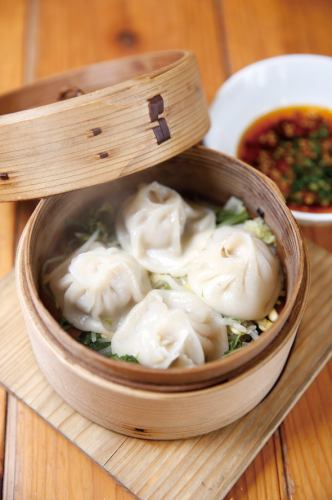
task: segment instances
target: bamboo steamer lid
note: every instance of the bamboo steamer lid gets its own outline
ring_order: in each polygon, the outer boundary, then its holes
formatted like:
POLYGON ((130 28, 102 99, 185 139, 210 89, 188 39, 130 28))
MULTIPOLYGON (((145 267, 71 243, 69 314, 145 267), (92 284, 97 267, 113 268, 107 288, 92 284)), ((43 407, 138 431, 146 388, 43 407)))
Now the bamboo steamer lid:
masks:
POLYGON ((200 141, 209 127, 208 113, 195 55, 189 52, 178 50, 153 53, 100 63, 37 82, 0 96, 0 196, 0 202, 44 197, 103 183, 147 168, 175 156, 200 141))

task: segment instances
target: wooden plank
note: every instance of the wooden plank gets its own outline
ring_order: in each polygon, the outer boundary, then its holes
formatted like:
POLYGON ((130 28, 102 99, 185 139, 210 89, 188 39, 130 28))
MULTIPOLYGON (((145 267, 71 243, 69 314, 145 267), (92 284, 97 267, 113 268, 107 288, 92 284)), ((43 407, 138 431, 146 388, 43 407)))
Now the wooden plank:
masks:
POLYGON ((37 200, 33 200, 29 201, 18 202, 16 205, 16 210, 15 231, 14 230, 15 237, 15 247, 17 246, 20 236, 33 211, 36 206, 38 202, 37 200))
POLYGON ((40 425, 41 419, 25 405, 12 397, 10 403, 11 415, 16 417, 18 424, 14 429, 16 419, 12 418, 8 427, 7 440, 7 463, 11 465, 15 472, 5 484, 3 497, 7 500, 36 498, 44 499, 79 500, 101 499, 110 500, 126 500, 133 498, 131 494, 115 481, 112 481, 106 472, 95 464, 76 447, 73 447, 67 439, 46 424, 40 425), (31 438, 31 434, 38 434, 38 440, 31 438), (26 450, 24 454, 20 453, 22 449, 26 450))
POLYGON ((303 236, 310 239, 326 249, 332 253, 332 244, 331 229, 331 225, 327 226, 310 226, 302 227, 302 232, 303 236))
MULTIPOLYGON (((149 51, 174 48, 185 48, 193 50, 197 53, 207 94, 210 99, 224 77, 222 61, 222 52, 219 42, 218 23, 215 16, 213 0, 172 0, 162 5, 163 16, 157 14, 155 0, 100 0, 89 2, 59 0, 55 2, 48 0, 41 2, 35 1, 29 3, 29 19, 31 35, 34 39, 27 52, 28 62, 25 73, 30 82, 35 77, 42 77, 74 67, 111 58, 149 51)), ((38 466, 31 471, 31 465, 35 456, 31 445, 26 447, 20 437, 24 429, 27 437, 37 448, 54 439, 54 433, 41 419, 32 420, 29 409, 23 407, 12 417, 17 419, 17 424, 11 428, 17 431, 18 451, 15 456, 16 465, 7 481, 12 482, 15 475, 15 487, 21 492, 24 484, 26 498, 33 495, 39 498, 49 498, 43 496, 44 483, 49 468, 46 462, 38 461, 38 466), (33 475, 38 475, 40 481, 34 485, 31 479, 33 475)), ((61 465, 61 456, 66 454, 71 465, 70 472, 74 477, 90 473, 85 458, 59 439, 56 447, 48 447, 48 461, 57 463, 59 467, 57 478, 65 488, 69 486, 70 479, 67 471, 61 465)), ((34 204, 19 203, 17 210, 17 223, 16 240, 22 230, 34 204)), ((94 488, 98 488, 99 479, 93 476, 91 480, 94 488)), ((51 481, 54 491, 57 485, 51 481)), ((110 477, 107 484, 113 485, 110 477)))
POLYGON ((15 224, 15 207, 14 203, 4 203, 0 205, 0 218, 1 222, 0 227, 0 276, 2 276, 6 273, 10 271, 13 265, 14 246, 15 224))
POLYGON ((37 77, 45 76, 74 67, 107 59, 145 52, 169 49, 182 48, 193 50, 197 55, 207 96, 211 99, 225 75, 223 63, 223 48, 220 43, 218 19, 215 15, 214 0, 170 0, 162 4, 162 15, 160 15, 161 6, 154 0, 99 0, 82 4, 81 0, 61 1, 44 0, 40 6, 39 56, 36 72, 37 77), (80 22, 76 23, 78 15, 80 22))
POLYGON ((332 54, 332 46, 329 28, 329 23, 332 13, 332 3, 328 0, 318 0, 315 4, 310 0, 294 0, 290 2, 277 0, 253 0, 249 2, 245 0, 217 0, 223 15, 228 50, 229 68, 232 73, 244 66, 261 59, 287 53, 319 53, 328 55, 332 54))
MULTIPOLYGON (((25 0, 18 0, 14 3, 9 0, 0 0, 0 61, 0 93, 19 85, 22 81, 24 50, 24 33, 25 11, 25 0)), ((15 216, 15 205, 12 203, 2 203, 0 207, 0 276, 11 270, 13 264, 15 216)))
POLYGON ((332 488, 332 407, 332 394, 331 390, 332 378, 332 363, 330 362, 302 398, 296 407, 288 416, 283 426, 282 433, 284 439, 285 457, 287 465, 289 492, 294 498, 309 498, 326 499, 331 498, 332 488))
MULTIPOLYGON (((14 3, 10 0, 0 0, 0 69, 1 78, 0 81, 0 92, 4 92, 20 84, 22 79, 24 48, 23 42, 24 38, 25 0, 18 0, 14 3)), ((9 271, 13 265, 13 259, 15 228, 15 205, 11 203, 0 204, 0 277, 9 271)), ((6 409, 7 398, 4 390, 0 388, 0 496, 1 496, 4 467, 5 439, 6 409)))
MULTIPOLYGON (((332 375, 332 362, 331 360, 295 408, 284 422, 282 433, 284 437, 285 458, 287 467, 288 481, 289 494, 306 497, 327 498, 331 496, 332 488, 332 458, 331 454, 332 434, 332 400, 330 391, 332 375)), ((303 233, 332 252, 331 226, 319 227, 312 227, 302 228, 303 233)), ((331 329, 332 323, 330 319, 331 329)))
POLYGON ((227 495, 224 500, 251 500, 255 499, 264 500, 264 499, 275 500, 284 499, 286 495, 286 482, 284 477, 282 449, 279 429, 268 442, 252 463, 227 495))
POLYGON ((1 69, 0 92, 4 92, 20 85, 22 81, 24 49, 24 32, 25 10, 25 0, 18 0, 14 3, 9 0, 0 0, 0 7, 1 11, 0 22, 0 37, 1 41, 0 48, 0 65, 1 69))
POLYGON ((4 471, 4 467, 5 447, 5 441, 6 419, 6 411, 7 395, 5 391, 2 387, 0 390, 0 499, 1 497, 2 486, 4 471))
MULTIPOLYGON (((3 326, 0 337, 0 380, 56 428, 81 448, 141 498, 221 498, 252 459, 300 396, 331 354, 330 319, 329 315, 332 298, 332 289, 328 285, 332 278, 332 256, 317 247, 310 247, 310 258, 313 268, 314 278, 303 323, 290 358, 280 380, 265 400, 246 416, 221 430, 196 438, 171 442, 153 442, 124 437, 93 424, 76 413, 55 394, 37 368, 30 347, 20 313, 13 280, 11 276, 0 283, 0 297, 5 296, 4 307, 0 311, 0 322, 3 326), (312 330, 317 321, 321 328, 312 336, 312 330), (10 340, 14 330, 16 334, 14 345, 10 340)), ((246 476, 244 498, 279 498, 277 481, 264 483, 258 478, 264 473, 275 453, 267 448, 251 474, 246 476)), ((46 446, 47 439, 36 439, 36 429, 43 435, 44 430, 38 426, 33 433, 25 420, 22 424, 22 431, 30 447, 17 444, 16 448, 27 448, 27 458, 30 472, 36 457, 31 452, 31 446, 39 448, 46 446)), ((28 464, 15 470, 19 476, 15 481, 21 481, 26 475, 28 464)), ((27 498, 33 497, 32 480, 26 478, 25 487, 30 494, 27 498)), ((56 459, 50 446, 48 454, 50 463, 61 463, 60 459, 56 459)), ((42 477, 48 473, 41 460, 37 470, 42 477)), ((57 480, 67 481, 67 471, 61 473, 61 466, 57 480)), ((71 474, 82 475, 82 469, 75 471, 77 464, 73 463, 71 474)), ((235 498, 241 498, 241 492, 236 492, 235 498)), ((58 443, 58 449, 62 449, 62 445, 58 443)))
MULTIPOLYGON (((244 0, 219 0, 219 6, 223 16, 229 56, 229 66, 232 72, 259 59, 284 53, 301 52, 332 54, 332 44, 328 24, 332 14, 332 3, 327 0, 321 0, 313 7, 311 0, 294 0, 290 2, 252 0, 248 3, 244 0), (255 29, 248 30, 248 18, 253 20, 255 29)), ((331 432, 324 423, 326 419, 331 421, 330 391, 328 383, 322 383, 329 380, 332 364, 330 363, 314 383, 308 392, 284 422, 281 433, 285 464, 285 477, 288 496, 294 495, 299 498, 328 498, 331 494, 332 461, 324 446, 318 446, 323 441, 330 450, 332 442, 331 432), (317 403, 313 397, 320 394, 320 415, 317 414, 317 403), (312 433, 308 438, 308 419, 312 433), (319 435, 321 440, 313 440, 313 434, 319 435)), ((301 230, 305 235, 332 252, 331 227, 306 227, 301 230)))

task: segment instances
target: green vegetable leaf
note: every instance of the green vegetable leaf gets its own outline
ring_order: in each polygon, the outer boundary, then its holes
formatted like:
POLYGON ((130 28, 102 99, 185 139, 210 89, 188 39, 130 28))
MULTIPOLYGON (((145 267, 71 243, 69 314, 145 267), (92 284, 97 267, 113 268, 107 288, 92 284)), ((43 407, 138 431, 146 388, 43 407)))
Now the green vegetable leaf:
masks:
POLYGON ((242 344, 241 339, 241 335, 237 335, 233 334, 231 336, 230 334, 228 338, 229 344, 229 348, 227 352, 224 354, 229 354, 237 349, 241 347, 242 344))
POLYGON ((321 139, 329 137, 329 131, 326 125, 324 123, 320 128, 312 132, 311 132, 309 137, 313 139, 321 139))
POLYGON ((82 332, 78 339, 80 343, 101 354, 107 357, 115 360, 128 362, 133 363, 139 363, 135 357, 131 355, 127 355, 119 356, 116 354, 112 353, 111 348, 111 340, 103 338, 101 334, 93 332, 82 332))
POLYGON ((108 318, 104 317, 106 318, 101 318, 103 322, 104 323, 110 328, 112 328, 113 324, 113 322, 112 318, 108 318))
POLYGON ((216 217, 216 222, 217 226, 222 225, 234 225, 242 223, 249 219, 249 214, 246 209, 238 213, 228 210, 221 208, 220 208, 215 211, 216 217))
POLYGON ((71 327, 72 329, 72 324, 63 316, 62 316, 59 321, 59 325, 66 331, 68 331, 71 327))
POLYGON ((111 345, 111 341, 102 337, 99 333, 91 332, 82 332, 78 338, 78 341, 84 345, 98 352, 105 348, 110 346, 111 345))
POLYGON ((137 359, 133 356, 131 355, 127 355, 119 356, 116 354, 111 354, 109 357, 112 359, 120 361, 123 361, 131 363, 139 363, 137 359))
POLYGON ((173 289, 171 287, 167 282, 163 281, 159 281, 154 284, 154 286, 156 289, 171 290, 173 289))
POLYGON ((222 225, 234 225, 239 224, 249 219, 249 214, 241 199, 231 196, 227 201, 223 207, 215 207, 216 223, 217 226, 222 225))
POLYGON ((275 236, 268 225, 264 221, 262 218, 258 217, 254 219, 247 221, 244 225, 244 229, 263 241, 268 245, 272 245, 276 243, 276 239, 275 236))
POLYGON ((90 238, 93 233, 98 232, 97 240, 105 244, 109 244, 114 233, 114 212, 112 206, 109 202, 105 202, 98 208, 93 208, 85 214, 84 218, 80 221, 73 220, 68 222, 68 234, 75 236, 70 243, 71 248, 77 248, 77 243, 82 244, 86 242, 90 238))

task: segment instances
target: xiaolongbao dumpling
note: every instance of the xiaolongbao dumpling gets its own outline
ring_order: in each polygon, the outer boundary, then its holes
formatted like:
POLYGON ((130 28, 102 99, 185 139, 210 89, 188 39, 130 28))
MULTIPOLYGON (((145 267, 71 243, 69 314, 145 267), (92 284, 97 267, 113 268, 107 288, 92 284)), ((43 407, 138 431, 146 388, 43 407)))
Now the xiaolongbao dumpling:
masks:
POLYGON ((84 331, 91 331, 103 334, 112 334, 119 323, 131 307, 141 300, 151 288, 147 273, 137 261, 128 253, 115 247, 105 248, 101 243, 94 243, 92 249, 77 253, 70 259, 53 271, 48 278, 49 284, 58 305, 61 309, 65 318, 77 328, 84 331))
POLYGON ((142 365, 157 368, 167 368, 171 366, 191 366, 203 364, 205 360, 218 359, 228 348, 228 342, 226 328, 223 324, 221 317, 192 293, 183 291, 154 290, 149 292, 145 299, 135 306, 130 312, 114 335, 112 341, 112 352, 120 356, 127 354, 135 356, 142 365))
POLYGON ((228 343, 227 330, 224 322, 219 314, 201 300, 198 296, 191 292, 177 289, 179 290, 159 290, 165 303, 172 309, 182 309, 188 316, 192 326, 199 337, 204 351, 205 361, 210 361, 221 358, 224 353, 228 350, 228 343))
POLYGON ((215 230, 208 241, 204 250, 191 262, 188 272, 188 282, 194 292, 200 296, 203 300, 217 311, 224 315, 243 320, 252 320, 264 318, 273 308, 281 289, 281 276, 279 259, 264 242, 243 229, 230 226, 225 226, 215 230))
POLYGON ((207 208, 186 202, 177 192, 156 182, 141 187, 136 194, 128 199, 120 210, 117 222, 117 236, 123 248, 129 252, 145 267, 151 272, 164 273, 169 273, 180 276, 186 273, 185 267, 193 256, 198 253, 215 227, 215 216, 213 211, 207 208))

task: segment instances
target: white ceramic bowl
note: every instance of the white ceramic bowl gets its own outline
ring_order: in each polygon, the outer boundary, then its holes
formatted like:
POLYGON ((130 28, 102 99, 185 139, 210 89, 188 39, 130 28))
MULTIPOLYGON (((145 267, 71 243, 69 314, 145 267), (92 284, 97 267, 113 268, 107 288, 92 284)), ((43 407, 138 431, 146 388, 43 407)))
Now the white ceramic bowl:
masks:
MULTIPOLYGON (((250 65, 240 70, 227 80, 219 89, 210 109, 211 127, 205 139, 205 144, 209 147, 231 155, 235 155, 240 137, 244 131, 256 118, 277 108, 295 105, 314 105, 332 109, 332 57, 304 54, 294 54, 269 58, 250 65)), ((332 213, 313 213, 293 211, 293 215, 301 224, 332 224, 332 213)))

